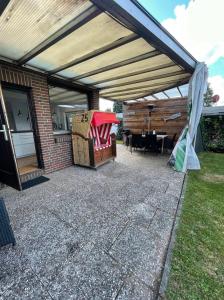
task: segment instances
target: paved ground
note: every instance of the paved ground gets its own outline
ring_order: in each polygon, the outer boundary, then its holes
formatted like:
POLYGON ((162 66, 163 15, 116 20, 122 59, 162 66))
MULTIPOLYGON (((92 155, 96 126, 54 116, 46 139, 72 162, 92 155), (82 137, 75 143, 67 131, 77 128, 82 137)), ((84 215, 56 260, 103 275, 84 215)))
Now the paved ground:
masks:
POLYGON ((9 247, 0 249, 0 299, 108 299, 155 299, 161 276, 161 272, 168 243, 184 175, 175 172, 166 166, 167 156, 148 154, 143 154, 135 152, 131 155, 124 146, 118 144, 118 157, 115 163, 110 163, 101 167, 98 171, 77 167, 71 167, 49 175, 50 181, 22 192, 7 188, 0 191, 1 195, 4 199, 11 219, 17 242, 15 249, 9 247))

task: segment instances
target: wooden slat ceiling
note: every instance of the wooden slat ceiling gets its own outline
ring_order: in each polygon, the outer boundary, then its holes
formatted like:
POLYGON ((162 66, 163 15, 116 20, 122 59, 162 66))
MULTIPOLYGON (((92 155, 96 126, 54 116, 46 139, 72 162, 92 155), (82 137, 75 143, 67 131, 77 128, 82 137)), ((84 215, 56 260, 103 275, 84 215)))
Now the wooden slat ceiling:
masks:
POLYGON ((192 71, 176 62, 169 54, 163 52, 126 24, 112 16, 100 6, 96 5, 98 1, 77 0, 63 1, 41 0, 32 1, 20 0, 11 0, 0 17, 0 56, 4 59, 9 59, 15 63, 20 65, 37 69, 53 77, 56 76, 81 85, 99 89, 102 97, 110 99, 123 101, 128 97, 135 98, 185 83, 189 81, 192 71))

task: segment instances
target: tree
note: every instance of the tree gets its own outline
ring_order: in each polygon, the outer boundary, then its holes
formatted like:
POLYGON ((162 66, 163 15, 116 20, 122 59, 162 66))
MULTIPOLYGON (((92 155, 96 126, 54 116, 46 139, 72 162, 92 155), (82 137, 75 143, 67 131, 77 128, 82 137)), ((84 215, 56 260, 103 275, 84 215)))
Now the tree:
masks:
POLYGON ((214 93, 212 88, 211 87, 209 82, 206 93, 204 95, 204 106, 208 107, 212 106, 213 102, 212 98, 214 93))
MULTIPOLYGON (((121 101, 114 101, 113 107, 113 111, 116 113, 122 113, 123 111, 123 105, 121 101)), ((117 138, 118 140, 122 140, 123 136, 123 122, 121 119, 119 125, 118 123, 117 134, 117 138)))
POLYGON ((113 112, 118 113, 122 113, 123 111, 123 105, 121 101, 114 101, 113 108, 113 112))

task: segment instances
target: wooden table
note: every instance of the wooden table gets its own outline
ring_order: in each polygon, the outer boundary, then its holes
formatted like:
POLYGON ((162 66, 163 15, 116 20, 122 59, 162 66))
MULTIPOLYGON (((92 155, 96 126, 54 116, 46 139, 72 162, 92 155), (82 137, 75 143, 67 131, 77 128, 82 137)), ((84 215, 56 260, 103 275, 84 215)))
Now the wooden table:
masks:
POLYGON ((168 138, 168 135, 157 135, 157 140, 162 140, 161 154, 162 153, 163 155, 164 147, 164 140, 167 136, 168 138))

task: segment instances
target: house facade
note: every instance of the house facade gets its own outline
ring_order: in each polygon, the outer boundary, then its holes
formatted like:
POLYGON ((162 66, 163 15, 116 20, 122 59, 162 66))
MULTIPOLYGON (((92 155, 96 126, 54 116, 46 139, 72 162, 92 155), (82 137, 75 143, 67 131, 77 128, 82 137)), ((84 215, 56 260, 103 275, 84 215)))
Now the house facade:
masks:
POLYGON ((136 0, 113 0, 109 1, 93 0, 76 1, 72 0, 59 2, 39 0, 35 1, 6 1, 0 7, 0 146, 0 181, 18 189, 22 189, 22 183, 43 174, 55 171, 72 165, 71 138, 71 121, 73 116, 86 110, 99 108, 99 95, 103 98, 111 100, 122 101, 140 98, 161 91, 188 83, 195 69, 197 62, 136 0))
MULTIPOLYGON (((78 92, 76 87, 60 82, 51 82, 46 75, 2 62, 0 65, 0 79, 2 87, 3 98, 7 98, 8 93, 13 92, 13 98, 4 99, 7 103, 11 100, 16 101, 20 101, 20 92, 27 94, 27 102, 29 110, 31 127, 28 131, 27 128, 16 128, 17 122, 16 118, 10 109, 6 112, 10 115, 9 121, 13 121, 15 128, 12 132, 13 143, 17 161, 18 168, 22 170, 21 178, 22 182, 32 179, 39 176, 71 166, 73 163, 72 151, 71 132, 70 128, 64 128, 64 130, 55 130, 54 126, 50 95, 49 90, 52 86, 57 87, 61 89, 65 88, 65 92, 70 91, 78 92), (33 135, 33 139, 27 141, 27 137, 33 135), (35 161, 29 158, 36 156, 35 161), (30 166, 34 167, 31 169, 25 169, 30 166), (17 137, 19 135, 19 142, 17 137), (17 147, 19 153, 17 154, 17 147)), ((85 109, 99 109, 99 94, 98 90, 87 90, 83 89, 82 92, 86 92, 86 101, 83 101, 85 109)), ((23 106, 21 106, 15 114, 23 114, 23 106)), ((75 97, 72 103, 72 96, 68 103, 75 105, 77 101, 75 97)), ((74 108, 76 113, 83 110, 74 108)), ((6 104, 6 110, 10 106, 6 104)), ((13 126, 10 123, 10 128, 13 126)))

